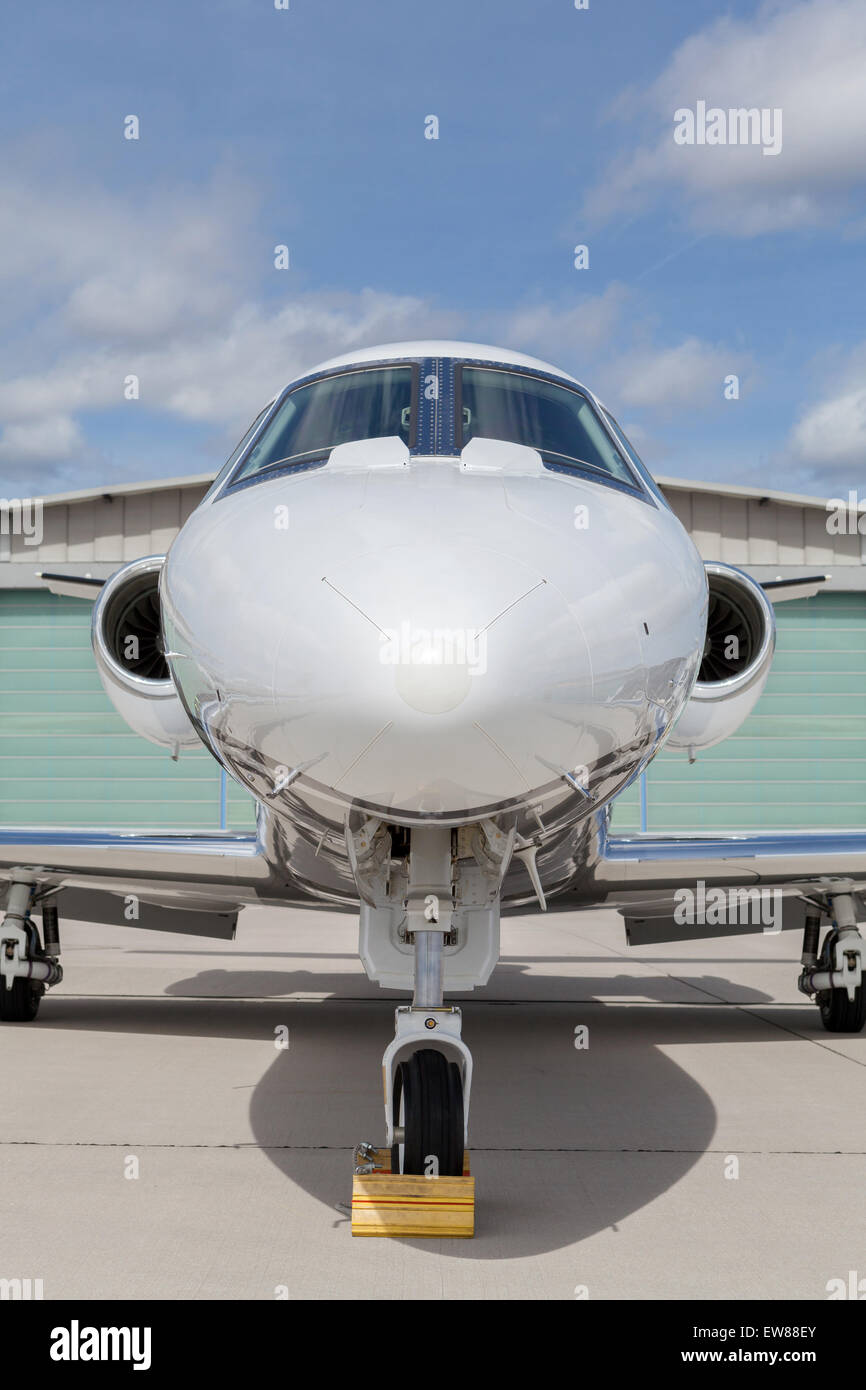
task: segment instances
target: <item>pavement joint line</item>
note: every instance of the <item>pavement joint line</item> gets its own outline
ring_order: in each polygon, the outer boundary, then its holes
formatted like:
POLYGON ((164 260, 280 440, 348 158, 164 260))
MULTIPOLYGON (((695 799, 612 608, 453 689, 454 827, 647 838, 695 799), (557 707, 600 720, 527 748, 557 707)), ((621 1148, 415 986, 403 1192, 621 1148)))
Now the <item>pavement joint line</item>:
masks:
MULTIPOLYGON (((352 1155, 352 1145, 296 1145, 258 1144, 253 1141, 230 1143, 176 1143, 121 1141, 76 1141, 0 1140, 0 1148, 27 1147, 115 1149, 216 1150, 245 1150, 253 1152, 329 1152, 352 1155)), ((645 1154, 706 1156, 729 1155, 732 1146, 720 1148, 684 1148, 620 1147, 615 1148, 518 1146, 489 1147, 473 1146, 471 1152, 475 1154, 586 1154, 590 1155, 645 1154)), ((737 1153, 744 1156, 772 1156, 859 1157, 866 1156, 866 1150, 745 1149, 739 1146, 737 1153)))
MULTIPOLYGON (((823 1050, 840 1057, 861 1067, 866 1065, 866 1060, 862 1060, 838 1049, 830 1045, 827 1034, 807 1035, 775 1019, 769 1019, 765 1020, 778 1030, 792 1036, 813 1044, 823 1050)), ((765 1006, 752 1004, 750 1008, 759 1009, 765 1006)), ((853 1038, 859 1034, 848 1034, 853 1038)))
MULTIPOLYGON (((744 1010, 753 1009, 809 1009, 808 1004, 797 1001, 769 1001, 763 1002, 727 1000, 713 995, 707 1000, 664 1000, 632 999, 614 996, 600 998, 596 996, 565 998, 474 999, 456 995, 451 997, 456 1004, 487 1007, 591 1004, 589 1005, 646 1008, 697 1008, 720 1007, 744 1010)), ((275 1004, 298 1003, 338 1003, 353 1002, 393 1006, 399 1001, 373 996, 323 996, 313 993, 302 996, 277 995, 267 996, 123 994, 75 994, 71 993, 56 994, 45 1002, 47 1006, 62 1000, 116 1000, 176 1003, 196 1003, 229 1002, 275 1004)))
MULTIPOLYGON (((660 963, 658 964, 650 960, 645 960, 641 962, 649 971, 655 971, 657 976, 695 990, 706 995, 715 1002, 728 1003, 704 985, 682 979, 682 977, 664 969, 660 963)), ((608 947, 613 957, 630 965, 634 962, 634 958, 616 947, 608 947)))
MULTIPOLYGON (((678 983, 682 986, 694 989, 709 996, 713 1000, 720 1003, 728 1003, 705 986, 690 980, 685 980, 681 976, 664 969, 661 962, 656 962, 651 959, 643 958, 639 962, 649 970, 654 970, 656 974, 662 978, 678 983)), ((635 957, 631 956, 620 948, 610 946, 606 947, 613 957, 626 963, 630 964, 635 961, 635 957)), ((694 962, 681 962, 679 966, 692 965, 694 962)))
MULTIPOLYGON (((860 1059, 829 1045, 826 1033, 805 1033, 797 1028, 791 1027, 775 1018, 768 1017, 763 1020, 777 1030, 851 1062, 860 1067, 866 1066, 866 1061, 860 1059)), ((774 1003, 747 1002, 732 1004, 740 1012, 762 1018, 761 1009, 767 1009, 771 1011, 780 1007, 802 1007, 798 1004, 785 1006, 774 1003)), ((667 974, 665 978, 674 979, 679 978, 667 974)), ((859 1035, 851 1033, 851 1038, 859 1035)), ((719 999, 720 1004, 726 1002, 719 999)))
MULTIPOLYGON (((768 1001, 764 1004, 746 1001, 740 1002, 724 1000, 703 985, 682 978, 657 966, 656 970, 658 975, 665 979, 707 994, 714 1004, 734 1008, 748 1015, 754 1011, 758 1017, 763 1017, 758 1010, 801 1007, 799 1003, 786 1005, 775 1001, 768 1001)), ((765 1018, 767 1023, 790 1036, 798 1038, 802 1041, 811 1044, 862 1067, 866 1062, 829 1045, 825 1035, 806 1034, 772 1018, 765 1018)), ((620 950, 610 947, 612 954, 625 962, 629 961, 628 955, 620 950)), ((676 1004, 673 1007, 698 1007, 695 1003, 676 1004)), ((642 961, 648 967, 652 967, 654 963, 650 961, 642 961)))

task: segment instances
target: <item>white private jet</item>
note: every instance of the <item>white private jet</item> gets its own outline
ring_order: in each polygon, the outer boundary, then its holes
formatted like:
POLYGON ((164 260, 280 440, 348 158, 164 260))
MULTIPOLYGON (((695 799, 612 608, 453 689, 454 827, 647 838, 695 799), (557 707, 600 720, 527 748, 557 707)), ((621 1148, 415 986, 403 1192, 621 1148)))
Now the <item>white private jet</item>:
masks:
POLYGON ((141 926, 230 937, 245 903, 290 904, 309 897, 360 906, 360 956, 371 980, 413 996, 396 1010, 396 1035, 384 1053, 385 1141, 400 1172, 460 1173, 467 1134, 472 1058, 461 1034, 461 1010, 444 1004, 444 993, 483 987, 498 961, 500 904, 527 905, 566 893, 575 906, 618 906, 633 944, 762 929, 761 913, 730 915, 769 891, 783 894, 784 925, 804 928, 802 990, 817 1000, 827 1029, 856 1032, 866 1017, 862 938, 866 833, 613 836, 609 807, 666 743, 692 755, 738 729, 763 690, 774 650, 774 612, 763 587, 730 565, 704 563, 610 412, 578 381, 543 361, 488 345, 431 341, 376 347, 329 361, 287 387, 265 407, 165 555, 136 560, 104 582, 44 574, 55 591, 95 595, 92 645, 105 690, 133 730, 172 751, 201 742, 258 803, 257 834, 24 831, 0 833, 0 870, 6 885, 0 973, 0 1012, 5 1020, 33 1020, 45 989, 61 978, 58 917, 125 924, 131 897, 141 926), (684 889, 699 907, 681 914, 684 889))

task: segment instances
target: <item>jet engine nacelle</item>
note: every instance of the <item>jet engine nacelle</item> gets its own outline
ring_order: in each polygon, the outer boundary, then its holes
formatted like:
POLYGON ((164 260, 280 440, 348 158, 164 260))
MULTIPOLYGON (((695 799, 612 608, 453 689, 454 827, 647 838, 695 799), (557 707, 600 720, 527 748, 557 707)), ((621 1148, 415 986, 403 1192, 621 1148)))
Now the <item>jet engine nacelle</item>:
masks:
POLYGON ((763 589, 747 574, 729 565, 712 562, 706 564, 709 597, 706 640, 697 678, 690 697, 667 742, 668 749, 688 751, 690 755, 713 746, 735 733, 753 709, 765 686, 775 647, 775 621, 773 609, 763 589))
POLYGON ((132 562, 118 571, 106 582, 94 606, 91 633, 94 655, 104 689, 118 713, 133 730, 153 743, 176 751, 183 746, 198 746, 200 741, 181 702, 170 674, 163 647, 159 585, 164 556, 151 556, 132 562))

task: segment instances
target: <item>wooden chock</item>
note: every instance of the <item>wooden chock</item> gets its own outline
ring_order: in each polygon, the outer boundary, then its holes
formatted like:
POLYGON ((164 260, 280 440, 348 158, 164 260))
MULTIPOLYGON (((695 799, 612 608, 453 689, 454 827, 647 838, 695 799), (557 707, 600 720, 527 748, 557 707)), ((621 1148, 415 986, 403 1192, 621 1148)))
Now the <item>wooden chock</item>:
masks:
POLYGON ((468 1238, 474 1236, 475 1179, 470 1175, 468 1150, 464 1154, 463 1176, 435 1176, 392 1174, 389 1149, 375 1149, 369 1155, 372 1171, 354 1174, 350 1228, 353 1236, 418 1237, 451 1237, 468 1238))

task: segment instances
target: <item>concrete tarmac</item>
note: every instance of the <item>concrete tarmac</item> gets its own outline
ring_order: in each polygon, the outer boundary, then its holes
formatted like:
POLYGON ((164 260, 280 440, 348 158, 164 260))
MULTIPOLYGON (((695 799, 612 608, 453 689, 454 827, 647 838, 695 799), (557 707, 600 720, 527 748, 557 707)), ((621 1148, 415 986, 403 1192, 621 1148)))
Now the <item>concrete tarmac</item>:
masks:
POLYGON ((617 914, 561 910, 509 916, 503 920, 502 959, 487 989, 464 997, 464 1032, 475 1060, 471 1121, 472 1168, 477 1184, 477 1234, 472 1241, 353 1239, 349 1228, 352 1147, 360 1140, 383 1141, 380 1062, 401 997, 369 984, 358 960, 354 915, 313 907, 303 910, 247 909, 234 943, 69 923, 64 930, 64 982, 47 995, 35 1025, 2 1025, 0 1278, 42 1279, 45 1299, 575 1299, 826 1299, 828 1280, 866 1277, 866 1039, 825 1033, 816 1008, 797 992, 799 934, 731 936, 719 941, 628 950, 617 914), (589 1047, 575 1048, 575 1029, 586 1025, 589 1047), (288 1029, 288 1049, 276 1046, 280 1029, 288 1029))

